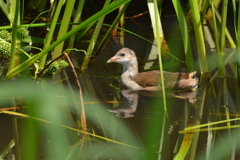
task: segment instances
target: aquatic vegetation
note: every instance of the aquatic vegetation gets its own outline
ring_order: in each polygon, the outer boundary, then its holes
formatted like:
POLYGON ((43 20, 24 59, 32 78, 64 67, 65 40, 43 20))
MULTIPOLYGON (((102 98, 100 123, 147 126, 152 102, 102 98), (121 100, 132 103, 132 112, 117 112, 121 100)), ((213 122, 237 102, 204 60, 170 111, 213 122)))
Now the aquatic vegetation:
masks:
POLYGON ((11 54, 11 44, 7 43, 1 43, 0 46, 0 56, 1 54, 0 58, 1 57, 5 59, 9 59, 11 54))
MULTIPOLYGON (((207 0, 200 1, 192 0, 186 1, 172 0, 172 4, 168 5, 171 1, 162 1, 152 0, 144 1, 118 0, 114 1, 106 0, 104 4, 100 1, 73 0, 69 1, 59 0, 49 4, 45 1, 35 0, 23 5, 21 1, 1 1, 0 6, 4 14, 4 26, 0 26, 0 66, 1 88, 0 95, 1 115, 11 119, 13 135, 3 148, 8 148, 0 153, 0 159, 4 158, 12 153, 19 159, 30 160, 47 156, 42 159, 186 159, 217 159, 228 157, 237 157, 240 144, 238 136, 239 94, 240 71, 239 67, 240 57, 239 51, 240 41, 240 22, 239 13, 240 3, 236 1, 223 1, 207 0), (186 93, 179 92, 175 93, 162 91, 161 96, 149 102, 151 98, 146 98, 147 93, 136 93, 132 91, 122 92, 115 89, 110 77, 117 79, 121 73, 114 67, 107 67, 103 64, 98 65, 102 59, 109 59, 122 45, 136 50, 140 70, 160 69, 163 75, 162 68, 182 72, 182 68, 189 72, 196 70, 200 79, 200 90, 186 93), (183 103, 179 103, 168 99, 169 95, 180 98, 183 103), (227 21, 227 16, 231 11, 232 21, 227 21), (138 99, 145 106, 137 108, 138 99), (145 43, 138 43, 133 37, 140 39, 145 43), (132 120, 121 120, 117 117, 126 118, 132 118, 132 120), (126 99, 120 104, 121 96, 126 99), (232 26, 233 30, 229 30, 228 26, 232 26), (140 2, 145 5, 135 4, 140 2), (24 83, 19 81, 26 79, 24 83)), ((162 77, 162 89, 165 83, 162 77)))
POLYGON ((0 38, 8 42, 12 42, 11 41, 12 36, 10 32, 6 30, 1 30, 0 33, 0 38))
MULTIPOLYGON (((43 75, 48 77, 52 77, 63 69, 69 66, 69 65, 66 61, 62 60, 58 61, 54 61, 45 71, 44 69, 43 75)), ((47 64, 47 66, 49 62, 50 63, 49 61, 47 64)))
POLYGON ((22 40, 28 37, 29 33, 28 29, 24 27, 19 28, 17 29, 17 33, 15 34, 17 34, 17 38, 20 40, 22 40))

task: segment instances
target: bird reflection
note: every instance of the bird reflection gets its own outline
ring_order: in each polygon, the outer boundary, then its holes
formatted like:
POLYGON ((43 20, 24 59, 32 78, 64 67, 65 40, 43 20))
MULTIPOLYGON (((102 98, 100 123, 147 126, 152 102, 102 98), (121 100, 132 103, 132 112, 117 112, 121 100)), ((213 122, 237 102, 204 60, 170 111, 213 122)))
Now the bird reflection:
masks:
POLYGON ((122 90, 121 92, 123 96, 123 102, 119 104, 119 106, 113 109, 109 110, 111 112, 116 113, 116 116, 122 118, 129 118, 135 116, 132 114, 136 111, 138 103, 138 95, 137 91, 133 91, 129 89, 127 90, 122 90))
MULTIPOLYGON (((160 97, 162 93, 161 91, 152 92, 148 91, 134 91, 130 89, 126 89, 128 90, 121 90, 123 97, 122 103, 118 104, 120 105, 115 108, 107 110, 112 113, 116 113, 116 116, 122 118, 127 118, 134 117, 134 113, 136 112, 138 104, 138 95, 140 94, 144 96, 151 97, 160 97)), ((175 91, 167 92, 167 97, 170 98, 176 98, 185 99, 190 103, 194 105, 195 105, 197 93, 197 90, 190 90, 186 91, 175 91)))

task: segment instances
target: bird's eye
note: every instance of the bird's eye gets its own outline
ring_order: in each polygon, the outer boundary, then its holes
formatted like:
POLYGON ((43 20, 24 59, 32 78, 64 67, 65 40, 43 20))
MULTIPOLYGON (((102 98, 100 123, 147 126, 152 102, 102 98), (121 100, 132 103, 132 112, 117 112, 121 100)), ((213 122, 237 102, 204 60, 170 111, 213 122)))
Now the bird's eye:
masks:
POLYGON ((121 53, 120 55, 121 57, 125 56, 125 53, 121 53))

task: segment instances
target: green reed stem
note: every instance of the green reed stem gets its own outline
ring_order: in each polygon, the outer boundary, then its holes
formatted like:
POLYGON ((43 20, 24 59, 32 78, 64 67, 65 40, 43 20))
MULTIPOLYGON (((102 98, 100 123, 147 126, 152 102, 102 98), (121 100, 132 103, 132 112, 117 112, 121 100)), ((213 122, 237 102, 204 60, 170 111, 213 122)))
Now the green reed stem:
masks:
MULTIPOLYGON (((122 30, 120 30, 119 35, 119 40, 121 45, 124 46, 125 46, 124 40, 125 38, 124 39, 125 35, 124 37, 124 31, 122 30)), ((122 28, 125 28, 125 12, 124 12, 121 17, 119 23, 122 28)), ((124 6, 121 6, 119 9, 119 13, 123 8, 124 6)))
POLYGON ((223 70, 222 57, 220 49, 218 37, 218 32, 219 34, 216 22, 215 9, 214 5, 212 0, 209 0, 210 8, 211 6, 212 16, 213 28, 214 36, 215 46, 218 59, 218 67, 220 75, 224 76, 223 75, 223 70))
POLYGON ((50 9, 45 11, 44 11, 39 14, 29 25, 27 28, 30 28, 28 27, 35 23, 35 20, 36 22, 38 18, 42 15, 52 10, 50 9))
POLYGON ((113 30, 116 26, 116 25, 119 21, 122 16, 125 12, 125 11, 127 8, 129 4, 130 3, 125 3, 123 7, 120 11, 112 24, 108 30, 98 46, 98 48, 96 50, 98 51, 103 45, 111 35, 111 34, 113 30))
MULTIPOLYGON (((232 38, 230 33, 229 32, 227 27, 225 25, 225 33, 227 40, 227 41, 229 44, 231 48, 236 48, 236 44, 234 42, 233 38, 232 38)), ((220 24, 222 24, 221 20, 222 22, 222 18, 219 12, 218 11, 217 9, 215 13, 220 24)))
POLYGON ((223 62, 224 51, 225 47, 225 33, 227 17, 227 12, 228 0, 223 0, 222 3, 222 15, 221 13, 222 17, 221 23, 220 38, 220 51, 219 55, 217 52, 218 62, 219 60, 218 64, 219 64, 218 68, 222 67, 220 68, 223 70, 219 70, 219 75, 222 77, 224 77, 223 82, 223 93, 222 97, 224 105, 228 105, 227 88, 225 75, 225 71, 224 67, 225 69, 223 62))
MULTIPOLYGON (((64 13, 64 14, 58 35, 58 39, 59 38, 65 35, 67 32, 69 26, 69 22, 70 22, 73 9, 74 8, 75 0, 70 0, 72 1, 65 1, 67 2, 66 7, 64 13)), ((52 55, 52 59, 54 59, 60 56, 62 52, 64 43, 64 41, 62 41, 54 50, 52 55)))
POLYGON ((220 38, 220 45, 221 53, 222 55, 224 54, 223 50, 224 52, 225 44, 225 32, 227 17, 227 10, 228 0, 223 0, 222 3, 222 11, 221 15, 222 15, 221 23, 220 38))
POLYGON ((79 32, 75 39, 76 43, 77 42, 90 30, 96 22, 95 20, 94 22, 93 22, 79 32))
POLYGON ((14 15, 10 14, 9 9, 6 4, 5 4, 3 0, 0 0, 0 7, 10 22, 10 24, 12 24, 14 20, 13 17, 13 16, 14 15))
MULTIPOLYGON (((225 45, 225 30, 227 18, 227 8, 228 0, 223 0, 222 3, 222 15, 221 13, 222 17, 221 22, 220 39, 220 47, 221 51, 224 51, 225 45)), ((222 53, 223 55, 223 52, 222 53)))
POLYGON ((166 98, 165 88, 163 72, 163 67, 161 53, 161 45, 164 37, 163 34, 162 26, 160 21, 160 17, 158 9, 158 5, 157 0, 148 0, 148 6, 152 23, 153 30, 154 32, 154 36, 157 43, 157 47, 159 60, 160 73, 161 77, 161 82, 163 97, 163 101, 164 109, 165 113, 167 113, 167 109, 166 98))
MULTIPOLYGON (((62 6, 64 2, 64 0, 59 0, 58 3, 57 7, 54 14, 52 21, 50 24, 49 32, 47 33, 44 45, 43 50, 46 48, 50 46, 52 39, 57 23, 61 10, 62 6)), ((47 54, 44 54, 42 58, 40 60, 39 64, 39 68, 40 70, 43 69, 46 63, 47 54)), ((35 25, 33 24, 29 25, 32 27, 35 25)))
POLYGON ((206 17, 207 12, 209 7, 209 2, 205 0, 203 1, 202 2, 201 9, 200 10, 200 14, 201 22, 203 22, 203 21, 206 17))
MULTIPOLYGON (((28 24, 24 24, 18 25, 18 28, 22 27, 33 28, 38 27, 42 27, 51 26, 51 25, 53 22, 49 23, 42 23, 28 24)), ((12 26, 0 26, 0 30, 7 29, 12 29, 12 26)), ((78 25, 81 23, 70 23, 68 24, 74 25, 78 25)), ((63 23, 56 23, 56 25, 60 25, 63 23)))
POLYGON ((177 16, 179 23, 182 35, 184 48, 186 60, 187 69, 188 71, 192 71, 194 67, 193 68, 193 63, 192 50, 190 40, 188 29, 186 21, 185 16, 180 3, 179 0, 172 0, 177 16))
MULTIPOLYGON (((76 12, 74 16, 74 18, 73 22, 76 23, 80 22, 81 17, 83 8, 85 3, 85 0, 82 0, 78 2, 78 6, 76 12)), ((69 41, 68 47, 69 49, 73 47, 75 39, 75 35, 76 34, 72 35, 69 41)), ((73 29, 77 26, 73 25, 72 28, 73 29)))
MULTIPOLYGON (((237 59, 237 76, 238 84, 238 88, 240 91, 240 18, 238 18, 238 19, 236 23, 237 23, 236 31, 237 47, 237 55, 236 53, 237 59)), ((240 17, 240 10, 238 10, 238 15, 237 17, 240 17)), ((239 4, 238 8, 240 7, 240 3, 237 4, 239 4)), ((240 92, 237 92, 239 93, 240 93, 240 92)))
POLYGON ((233 18, 234 28, 234 32, 236 36, 236 43, 238 46, 238 38, 239 38, 237 34, 237 28, 238 24, 237 26, 238 21, 237 16, 237 12, 236 1, 232 0, 233 6, 233 18))
MULTIPOLYGON (((26 27, 30 28, 39 27, 44 27, 49 26, 53 23, 38 23, 34 24, 22 24, 17 26, 20 27, 26 27)), ((0 30, 7 29, 12 29, 12 26, 0 26, 0 30)), ((62 23, 57 23, 57 25, 60 25, 62 23)))
MULTIPOLYGON (((100 30, 102 27, 103 21, 105 17, 104 15, 103 17, 101 17, 98 21, 93 34, 92 37, 88 46, 87 53, 84 57, 83 63, 82 63, 81 67, 81 71, 83 71, 83 72, 87 69, 91 56, 97 40, 100 30)), ((103 9, 107 7, 111 2, 111 0, 106 0, 104 4, 103 9)))
POLYGON ((202 28, 202 23, 200 17, 198 6, 198 1, 194 0, 189 0, 190 4, 192 16, 192 20, 194 28, 195 35, 196 39, 196 43, 198 47, 197 47, 199 59, 200 64, 200 68, 201 72, 205 72, 209 70, 208 69, 206 57, 206 53, 204 40, 202 28))
POLYGON ((16 5, 15 9, 16 8, 14 16, 14 19, 12 29, 12 38, 11 51, 10 62, 8 68, 8 73, 15 67, 16 57, 16 52, 15 50, 17 39, 16 35, 17 31, 19 12, 20 2, 18 1, 17 0, 15 5, 16 5))

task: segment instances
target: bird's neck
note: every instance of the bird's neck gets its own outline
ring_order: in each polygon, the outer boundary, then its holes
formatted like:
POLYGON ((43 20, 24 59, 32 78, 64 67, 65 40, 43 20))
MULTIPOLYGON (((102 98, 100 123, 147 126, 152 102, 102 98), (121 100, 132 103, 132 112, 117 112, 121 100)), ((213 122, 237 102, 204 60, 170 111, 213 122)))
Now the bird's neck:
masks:
POLYGON ((132 63, 127 63, 123 65, 123 69, 122 76, 120 77, 124 78, 128 78, 132 79, 134 77, 138 74, 138 64, 137 59, 134 59, 130 62, 132 63))
POLYGON ((123 65, 123 72, 121 76, 121 81, 124 86, 130 89, 137 90, 141 90, 142 88, 141 86, 136 83, 133 79, 138 73, 138 65, 137 58, 135 61, 135 59, 130 62, 132 63, 127 63, 123 65))

